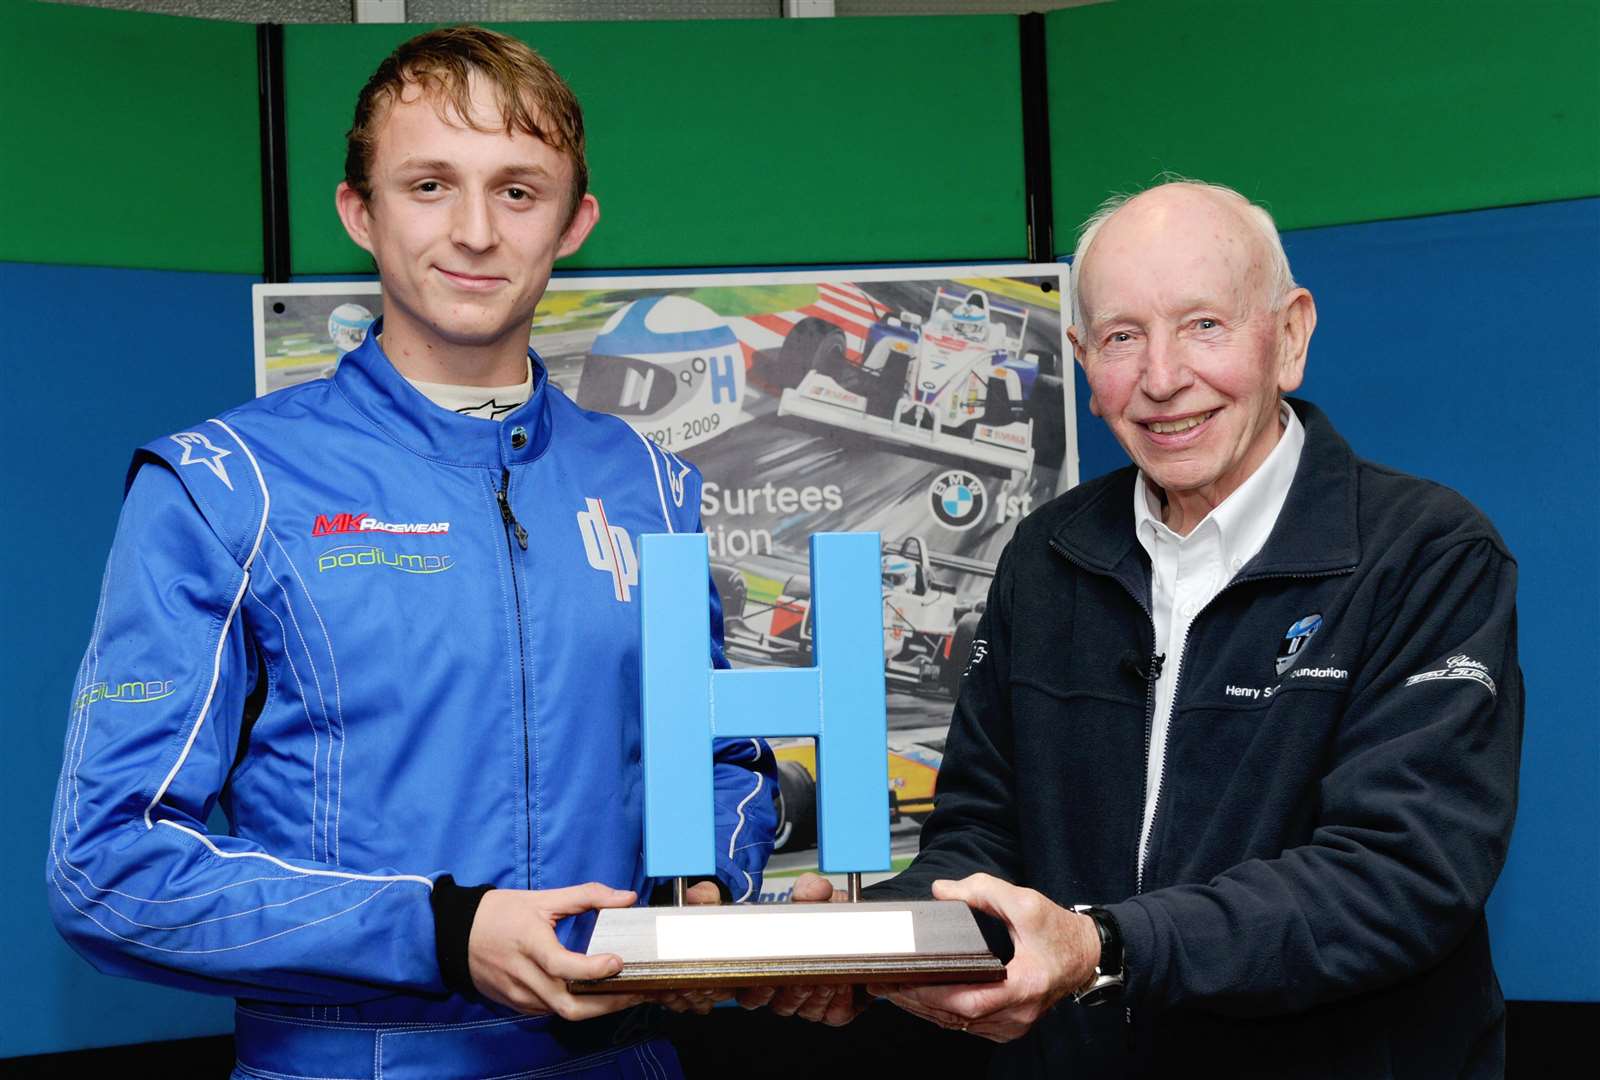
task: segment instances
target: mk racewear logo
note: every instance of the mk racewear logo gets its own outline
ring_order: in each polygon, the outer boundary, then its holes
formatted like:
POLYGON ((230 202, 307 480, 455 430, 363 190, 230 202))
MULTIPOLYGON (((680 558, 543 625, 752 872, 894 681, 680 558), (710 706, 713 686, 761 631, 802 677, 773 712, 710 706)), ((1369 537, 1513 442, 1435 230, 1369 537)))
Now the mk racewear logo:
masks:
POLYGON ((233 484, 221 459, 230 455, 230 451, 215 446, 203 434, 195 432, 183 432, 168 437, 183 448, 183 455, 179 463, 182 467, 197 464, 204 465, 232 491, 233 484))
POLYGON ((402 535, 422 534, 426 535, 447 534, 450 529, 450 522, 429 522, 397 523, 385 521, 366 513, 339 513, 331 516, 317 515, 313 524, 312 535, 316 537, 333 535, 375 532, 402 535))
POLYGON ((953 469, 936 476, 928 491, 932 513, 940 523, 953 530, 965 531, 982 521, 987 505, 987 495, 985 487, 976 475, 962 469, 953 469))
POLYGON ((137 680, 115 683, 102 681, 90 684, 74 700, 74 711, 81 710, 100 701, 113 701, 136 704, 158 701, 171 695, 174 691, 174 682, 170 680, 137 680))
POLYGON ((1487 666, 1465 654, 1459 654, 1448 658, 1443 668, 1421 672, 1408 678, 1405 685, 1410 686, 1441 679, 1457 679, 1474 681, 1484 686, 1493 697, 1497 696, 1497 688, 1494 680, 1488 673, 1487 666))
POLYGON ((392 552, 376 546, 348 545, 331 549, 318 555, 317 561, 318 571, 322 573, 341 570, 385 568, 404 573, 426 575, 446 572, 455 565, 451 555, 392 552))
POLYGON ((576 519, 589 564, 592 568, 611 574, 615 599, 624 602, 631 602, 630 588, 638 583, 638 564, 630 537, 623 527, 609 524, 601 499, 585 498, 587 510, 577 512, 576 519))

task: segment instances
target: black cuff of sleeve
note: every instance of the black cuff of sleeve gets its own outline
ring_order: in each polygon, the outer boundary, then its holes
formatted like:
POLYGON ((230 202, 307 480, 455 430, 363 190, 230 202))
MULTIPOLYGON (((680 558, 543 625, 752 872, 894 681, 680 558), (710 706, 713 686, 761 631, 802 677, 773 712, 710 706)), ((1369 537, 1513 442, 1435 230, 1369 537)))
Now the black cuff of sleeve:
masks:
POLYGON ((443 875, 434 882, 430 902, 435 925, 436 955, 443 982, 449 989, 475 997, 477 992, 471 979, 468 957, 468 944, 475 915, 483 896, 495 887, 488 885, 466 887, 457 885, 451 875, 443 875))

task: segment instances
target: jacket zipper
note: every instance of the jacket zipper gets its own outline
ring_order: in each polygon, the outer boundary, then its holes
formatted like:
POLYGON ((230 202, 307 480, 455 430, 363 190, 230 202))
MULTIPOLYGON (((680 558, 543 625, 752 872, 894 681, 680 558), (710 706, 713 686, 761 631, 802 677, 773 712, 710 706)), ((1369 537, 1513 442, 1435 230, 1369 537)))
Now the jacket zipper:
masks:
POLYGON ((528 549, 528 533, 516 518, 509 504, 509 488, 510 474, 508 468, 503 468, 502 477, 502 487, 495 492, 502 521, 514 534, 517 543, 523 552, 528 549))
MULTIPOLYGON (((1153 799, 1148 839, 1153 843, 1164 785, 1165 764, 1168 746, 1171 740, 1171 717, 1175 715, 1178 691, 1183 674, 1189 629, 1208 605, 1209 601, 1190 621, 1184 632, 1176 658, 1177 664, 1174 674, 1173 691, 1169 702, 1168 738, 1163 744, 1161 756, 1157 770, 1157 782, 1153 799)), ((1148 762, 1150 733, 1153 727, 1155 683, 1161 668, 1154 665, 1149 682, 1152 698, 1150 709, 1150 725, 1147 729, 1145 755, 1148 762)), ((1141 845, 1138 855, 1138 864, 1136 874, 1136 889, 1138 893, 1143 893, 1143 876, 1149 848, 1141 845)))
MULTIPOLYGON (((1335 576, 1350 571, 1337 570, 1314 573, 1272 573, 1232 579, 1214 594, 1188 622, 1177 655, 1178 666, 1175 671, 1171 698, 1170 715, 1175 717, 1184 673, 1188 638, 1193 625, 1218 598, 1237 585, 1275 579, 1311 579, 1335 576)), ((1153 847, 1161 806, 1167 748, 1171 740, 1170 734, 1171 722, 1169 718, 1169 739, 1163 746, 1149 833, 1150 846, 1153 847)), ((1148 854, 1148 850, 1141 850, 1137 878, 1137 890, 1142 893, 1144 866, 1148 854)), ((1148 743, 1145 755, 1148 761, 1148 743)))
POLYGON ((531 775, 530 742, 527 711, 527 671, 523 619, 518 578, 516 553, 511 547, 513 538, 522 551, 528 550, 527 531, 516 518, 510 506, 509 495, 510 471, 503 467, 501 487, 494 492, 501 518, 506 531, 509 564, 511 572, 521 691, 521 721, 523 741, 524 797, 527 887, 534 888, 532 823, 531 818, 531 775))

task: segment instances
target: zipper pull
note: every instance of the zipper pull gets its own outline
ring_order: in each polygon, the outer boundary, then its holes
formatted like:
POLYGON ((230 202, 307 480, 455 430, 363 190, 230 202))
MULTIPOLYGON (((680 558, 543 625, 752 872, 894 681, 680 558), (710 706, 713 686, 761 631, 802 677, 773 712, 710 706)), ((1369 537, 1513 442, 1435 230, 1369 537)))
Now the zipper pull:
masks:
POLYGON ((502 488, 496 491, 496 497, 503 523, 512 528, 519 547, 525 552, 528 548, 528 534, 526 530, 516 518, 510 506, 508 494, 510 477, 509 469, 504 469, 503 474, 502 488))

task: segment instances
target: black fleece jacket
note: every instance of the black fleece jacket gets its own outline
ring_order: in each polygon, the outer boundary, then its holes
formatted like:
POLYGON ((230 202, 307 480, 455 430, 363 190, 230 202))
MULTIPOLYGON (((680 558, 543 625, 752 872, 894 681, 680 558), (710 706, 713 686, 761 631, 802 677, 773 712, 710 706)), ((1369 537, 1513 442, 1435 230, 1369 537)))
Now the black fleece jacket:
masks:
POLYGON ((1106 905, 1123 933, 1128 981, 1123 1009, 1077 1007, 1070 997, 993 1060, 999 1075, 1174 1075, 1178 1070, 1279 1076, 1410 1077, 1498 1075, 1503 1069, 1504 1005, 1490 957, 1483 907, 1504 861, 1515 807, 1524 701, 1516 649, 1515 564, 1490 522, 1454 491, 1356 458, 1319 410, 1291 400, 1306 429, 1305 447, 1288 498, 1265 546, 1194 620, 1184 648, 1147 863, 1140 880, 1137 858, 1153 697, 1149 561, 1133 530, 1131 467, 1075 488, 1025 519, 1001 558, 959 700, 919 858, 873 896, 926 896, 932 881, 983 871, 1037 889, 1057 903, 1106 905), (1278 671, 1289 628, 1316 614, 1321 626, 1278 671))

